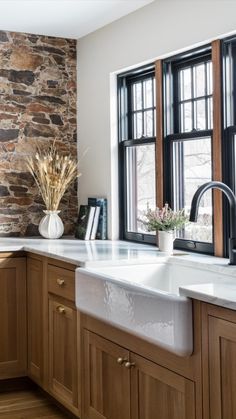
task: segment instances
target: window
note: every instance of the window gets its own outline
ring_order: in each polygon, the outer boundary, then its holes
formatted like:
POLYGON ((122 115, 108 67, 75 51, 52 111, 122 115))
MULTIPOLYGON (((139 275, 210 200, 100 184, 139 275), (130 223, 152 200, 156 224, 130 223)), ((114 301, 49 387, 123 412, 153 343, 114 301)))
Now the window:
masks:
MULTIPOLYGON (((165 73, 165 92, 169 92, 165 97, 165 104, 164 111, 166 115, 165 156, 165 193, 166 201, 176 210, 184 208, 186 213, 190 213, 191 200, 199 185, 212 180, 212 129, 213 125, 212 100, 212 65, 210 53, 205 51, 190 58, 174 59, 166 62, 164 67, 165 73)), ((179 232, 175 244, 176 248, 191 249, 208 253, 213 253, 212 191, 204 194, 199 211, 198 222, 189 224, 179 232)))
MULTIPOLYGON (((164 60, 159 60, 152 66, 140 69, 135 72, 124 74, 118 77, 119 97, 119 124, 120 212, 121 238, 140 242, 155 243, 155 235, 148 232, 142 221, 143 214, 148 207, 152 208, 156 207, 156 190, 159 204, 167 202, 175 210, 184 208, 186 213, 189 213, 193 195, 200 185, 212 180, 222 180, 236 192, 236 36, 222 40, 215 40, 210 44, 164 60), (156 88, 158 93, 156 106, 156 88)), ((211 254, 222 255, 222 206, 223 208, 224 240, 224 253, 226 257, 229 232, 228 204, 224 198, 222 202, 221 194, 208 191, 201 199, 197 223, 189 223, 179 232, 175 242, 176 248, 211 254)))
POLYGON ((120 192, 121 204, 120 208, 121 220, 121 237, 127 239, 151 243, 155 243, 155 235, 148 233, 145 226, 142 222, 143 215, 147 208, 155 208, 156 204, 155 144, 156 129, 155 126, 155 80, 153 68, 149 68, 135 74, 120 76, 118 80, 119 86, 119 111, 120 127, 119 131, 120 161, 120 192))
MULTIPOLYGON (((223 95, 224 113, 223 150, 223 160, 224 164, 223 166, 224 170, 223 174, 225 183, 236 193, 236 39, 234 36, 223 41, 222 51, 223 53, 223 95)), ((228 203, 224 199, 224 254, 228 256, 229 221, 229 212, 228 203)))
POLYGON ((226 39, 223 45, 224 82, 224 128, 225 126, 224 135, 225 151, 228 163, 225 167, 225 172, 224 174, 225 180, 234 191, 236 194, 236 167, 235 163, 236 149, 236 38, 226 39))

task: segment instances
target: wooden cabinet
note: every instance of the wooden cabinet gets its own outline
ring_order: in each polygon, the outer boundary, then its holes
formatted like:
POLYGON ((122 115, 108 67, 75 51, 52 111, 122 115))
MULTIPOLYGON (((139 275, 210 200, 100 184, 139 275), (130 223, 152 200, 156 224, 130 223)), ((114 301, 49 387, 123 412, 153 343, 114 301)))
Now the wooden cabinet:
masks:
POLYGON ((203 363, 204 385, 203 391, 204 397, 204 419, 236 419, 236 400, 234 396, 236 385, 236 314, 233 310, 228 310, 213 306, 205 305, 203 312, 203 337, 204 335, 203 357, 204 365, 203 363))
POLYGON ((209 373, 210 395, 210 419, 223 419, 236 418, 236 400, 232 392, 234 392, 236 387, 236 324, 218 318, 210 317, 209 320, 209 351, 210 355, 209 360, 209 373))
POLYGON ((195 388, 193 382, 140 356, 133 353, 122 347, 87 330, 84 330, 84 405, 83 419, 90 419, 195 419, 195 388))
POLYGON ((15 377, 27 375, 27 343, 26 312, 26 267, 25 258, 19 258, 0 258, 0 305, 1 309, 0 324, 0 379, 10 378, 15 377))
POLYGON ((59 400, 59 401, 76 414, 78 413, 78 384, 77 349, 77 329, 76 310, 74 309, 59 298, 50 296, 49 301, 49 390, 51 394, 59 400))
POLYGON ((47 269, 48 287, 48 292, 60 296, 67 300, 75 302, 75 272, 70 270, 59 267, 49 264, 47 269))
POLYGON ((195 419, 195 395, 194 382, 189 380, 138 355, 131 353, 130 359, 131 371, 131 396, 132 404, 131 415, 132 419, 195 419))
POLYGON ((45 305, 43 295, 44 280, 43 275, 43 264, 42 260, 29 257, 27 259, 27 279, 28 323, 28 376, 40 385, 44 385, 44 361, 45 359, 44 342, 46 332, 43 327, 44 315, 44 309, 45 305))
POLYGON ((87 419, 130 419, 130 371, 122 365, 123 361, 129 361, 129 352, 125 349, 95 334, 85 330, 84 333, 84 362, 83 366, 84 370, 84 410, 83 417, 87 419))

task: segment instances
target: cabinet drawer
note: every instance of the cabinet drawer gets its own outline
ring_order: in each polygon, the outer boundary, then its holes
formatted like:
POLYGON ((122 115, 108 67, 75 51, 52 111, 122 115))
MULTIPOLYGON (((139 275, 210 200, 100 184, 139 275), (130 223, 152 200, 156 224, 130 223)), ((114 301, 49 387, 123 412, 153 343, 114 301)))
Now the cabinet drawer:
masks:
POLYGON ((54 294, 65 298, 72 301, 75 301, 75 273, 72 271, 51 265, 48 265, 48 290, 49 292, 54 294))

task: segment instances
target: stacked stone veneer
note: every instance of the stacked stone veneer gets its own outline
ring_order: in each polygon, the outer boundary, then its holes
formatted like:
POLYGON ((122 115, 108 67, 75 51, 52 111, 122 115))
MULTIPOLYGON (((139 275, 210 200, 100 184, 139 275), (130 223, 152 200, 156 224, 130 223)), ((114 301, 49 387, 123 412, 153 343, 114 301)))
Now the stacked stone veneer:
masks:
MULTIPOLYGON (((32 151, 33 144, 39 142, 49 142, 56 139, 58 146, 64 151, 76 155, 76 40, 65 39, 0 31, 0 236, 21 236, 38 235, 38 224, 43 215, 44 206, 33 179, 26 169, 25 156, 32 151)), ((65 195, 61 203, 61 215, 65 225, 65 233, 69 234, 73 232, 77 209, 77 191, 76 182, 65 195)))

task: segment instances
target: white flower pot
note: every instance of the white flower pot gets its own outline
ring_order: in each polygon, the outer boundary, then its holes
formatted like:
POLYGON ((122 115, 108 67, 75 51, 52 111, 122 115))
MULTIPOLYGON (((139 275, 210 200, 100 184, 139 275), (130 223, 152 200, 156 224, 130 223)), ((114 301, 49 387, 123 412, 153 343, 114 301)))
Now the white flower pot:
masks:
POLYGON ((158 231, 158 244, 159 250, 166 253, 171 254, 173 253, 173 243, 175 238, 173 230, 169 231, 158 231))
POLYGON ((44 238, 51 239, 56 239, 60 238, 63 234, 64 230, 64 226, 62 221, 58 214, 61 212, 59 211, 54 211, 46 210, 44 211, 45 215, 40 222, 39 227, 39 232, 44 238))

